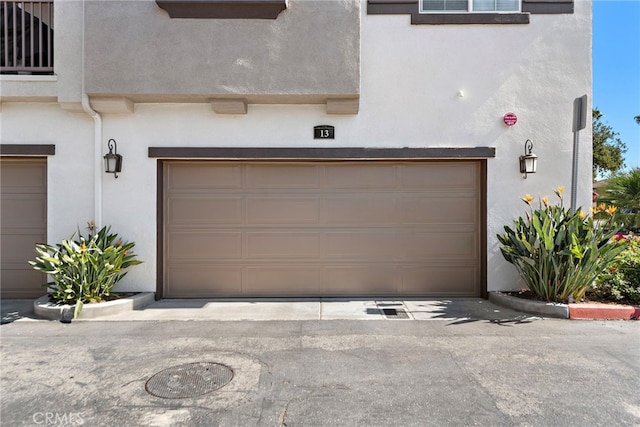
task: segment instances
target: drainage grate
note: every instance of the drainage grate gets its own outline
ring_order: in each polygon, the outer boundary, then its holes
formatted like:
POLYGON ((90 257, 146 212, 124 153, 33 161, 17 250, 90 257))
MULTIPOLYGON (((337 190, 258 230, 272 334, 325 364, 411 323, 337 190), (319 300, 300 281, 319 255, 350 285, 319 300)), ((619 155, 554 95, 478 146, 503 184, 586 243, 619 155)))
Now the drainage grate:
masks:
POLYGON ((198 362, 171 367, 157 373, 150 378, 145 384, 145 388, 148 393, 157 397, 168 398, 172 399, 193 397, 212 392, 221 388, 228 384, 233 378, 233 369, 221 364, 206 362, 198 362))
POLYGON ((383 314, 384 312, 385 317, 395 319, 409 319, 409 317, 405 310, 401 309, 400 310, 393 308, 382 308, 383 314))

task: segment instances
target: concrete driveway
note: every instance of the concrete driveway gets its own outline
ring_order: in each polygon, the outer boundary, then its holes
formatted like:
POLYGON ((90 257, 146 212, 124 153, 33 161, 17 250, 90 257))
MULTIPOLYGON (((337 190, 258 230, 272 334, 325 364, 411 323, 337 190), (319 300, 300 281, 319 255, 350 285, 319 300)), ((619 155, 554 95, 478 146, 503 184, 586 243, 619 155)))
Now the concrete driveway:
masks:
MULTIPOLYGON (((383 317, 371 320, 266 320, 262 321, 206 320, 99 320, 71 322, 17 320, 0 326, 2 365, 1 425, 178 426, 382 426, 394 425, 439 426, 481 425, 486 426, 640 425, 640 396, 636 390, 640 379, 640 322, 573 321, 519 317, 465 317, 441 307, 442 316, 423 321, 395 320, 383 317), (233 379, 219 390, 184 398, 165 398, 152 395, 144 387, 149 379, 163 370, 198 362, 221 364, 233 369, 233 379)), ((168 388, 185 389, 208 376, 199 371, 199 377, 169 377, 168 388)))

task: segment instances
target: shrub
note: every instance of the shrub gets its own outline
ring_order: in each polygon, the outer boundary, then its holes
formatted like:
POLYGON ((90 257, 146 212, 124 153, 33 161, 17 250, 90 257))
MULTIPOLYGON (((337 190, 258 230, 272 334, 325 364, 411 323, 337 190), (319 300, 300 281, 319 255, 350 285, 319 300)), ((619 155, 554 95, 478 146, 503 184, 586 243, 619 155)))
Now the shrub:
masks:
POLYGON ((38 254, 35 261, 29 261, 33 268, 51 276, 54 281, 46 284, 51 293, 51 298, 53 302, 76 304, 74 318, 79 314, 84 303, 99 302, 110 296, 113 287, 127 274, 126 268, 142 263, 135 259, 137 255, 132 252, 135 242, 123 243, 116 233, 110 234, 110 227, 104 227, 95 234, 91 234, 95 230, 92 222, 88 224, 90 233, 87 238, 75 232, 69 240, 64 240, 55 246, 44 244, 38 244, 35 249, 38 254), (75 240, 76 235, 80 236, 75 240))
POLYGON ((514 265, 528 287, 538 298, 548 301, 561 302, 572 300, 581 300, 600 272, 606 268, 625 247, 625 244, 610 244, 610 239, 618 230, 613 223, 615 208, 602 206, 598 209, 608 213, 610 218, 603 224, 596 226, 592 217, 579 210, 574 212, 563 207, 563 186, 554 191, 560 200, 560 205, 550 205, 546 196, 542 198, 538 208, 534 209, 531 204, 533 197, 527 195, 523 200, 527 205, 526 219, 521 217, 514 221, 513 228, 504 226, 505 233, 497 236, 501 244, 501 251, 505 259, 514 265))
POLYGON ((618 242, 626 241, 627 248, 620 253, 613 263, 598 276, 591 292, 597 297, 617 302, 623 302, 633 304, 640 304, 640 239, 630 237, 618 240, 618 242))

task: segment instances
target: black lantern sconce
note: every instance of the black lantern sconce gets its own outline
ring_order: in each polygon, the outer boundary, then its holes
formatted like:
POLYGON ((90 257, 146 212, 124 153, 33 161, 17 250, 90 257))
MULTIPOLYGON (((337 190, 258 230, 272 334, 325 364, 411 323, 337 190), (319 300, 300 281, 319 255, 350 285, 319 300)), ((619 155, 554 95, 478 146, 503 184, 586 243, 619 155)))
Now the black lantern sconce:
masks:
POLYGON ((117 142, 113 139, 109 139, 108 144, 109 152, 104 156, 105 168, 105 173, 113 173, 115 178, 119 178, 117 174, 121 172, 122 168, 122 156, 117 153, 117 142))
POLYGON ((537 156, 532 153, 533 144, 531 140, 527 139, 525 142, 525 154, 519 157, 520 172, 524 174, 524 179, 526 179, 528 174, 532 173, 536 173, 537 163, 537 156))

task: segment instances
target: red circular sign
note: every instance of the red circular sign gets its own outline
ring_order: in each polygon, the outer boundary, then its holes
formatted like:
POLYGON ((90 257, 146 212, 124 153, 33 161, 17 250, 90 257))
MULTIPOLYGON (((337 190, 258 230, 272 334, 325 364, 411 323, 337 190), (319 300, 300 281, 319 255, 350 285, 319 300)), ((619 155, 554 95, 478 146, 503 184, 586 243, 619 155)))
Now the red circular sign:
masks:
POLYGON ((510 113, 505 114, 503 119, 506 126, 514 126, 517 122, 517 117, 514 113, 508 112, 510 113))

